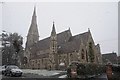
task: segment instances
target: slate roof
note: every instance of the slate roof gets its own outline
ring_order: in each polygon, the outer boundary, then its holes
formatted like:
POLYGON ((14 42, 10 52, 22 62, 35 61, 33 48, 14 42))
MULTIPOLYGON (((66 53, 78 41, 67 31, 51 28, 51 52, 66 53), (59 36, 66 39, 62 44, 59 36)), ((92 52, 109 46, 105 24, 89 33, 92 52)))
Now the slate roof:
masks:
MULTIPOLYGON (((67 30, 62 32, 58 34, 57 35, 57 41, 58 49, 58 53, 68 53, 76 51, 78 51, 80 48, 81 39, 82 41, 86 46, 86 43, 88 39, 89 32, 87 32, 73 36, 71 34, 70 30, 67 30)), ((50 37, 46 38, 37 42, 37 43, 32 46, 30 51, 31 51, 32 54, 36 54, 37 52, 37 51, 49 49, 50 47, 50 37)), ((46 57, 48 57, 47 54, 46 57)), ((43 55, 42 53, 41 55, 43 55)))
POLYGON ((63 44, 61 44, 58 48, 58 53, 66 53, 75 52, 76 51, 77 53, 80 48, 81 40, 85 46, 87 44, 88 36, 88 32, 84 32, 86 33, 79 34, 71 37, 70 38, 67 43, 63 44))
POLYGON ((108 64, 106 63, 111 62, 112 64, 116 64, 117 62, 117 54, 115 53, 108 53, 106 54, 102 54, 103 63, 108 64))

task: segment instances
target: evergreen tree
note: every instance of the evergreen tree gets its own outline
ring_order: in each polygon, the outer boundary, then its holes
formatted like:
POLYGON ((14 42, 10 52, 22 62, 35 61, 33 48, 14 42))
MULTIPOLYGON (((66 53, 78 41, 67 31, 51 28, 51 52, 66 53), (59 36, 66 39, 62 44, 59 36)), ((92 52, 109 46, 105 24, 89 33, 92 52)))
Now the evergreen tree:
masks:
POLYGON ((94 62, 94 52, 92 43, 90 41, 89 46, 89 56, 90 62, 94 62))
POLYGON ((23 51, 22 43, 23 45, 23 38, 21 37, 22 36, 17 33, 2 33, 2 47, 3 45, 2 50, 2 65, 12 65, 10 64, 14 65, 18 65, 19 64, 18 61, 23 54, 20 53, 23 51))

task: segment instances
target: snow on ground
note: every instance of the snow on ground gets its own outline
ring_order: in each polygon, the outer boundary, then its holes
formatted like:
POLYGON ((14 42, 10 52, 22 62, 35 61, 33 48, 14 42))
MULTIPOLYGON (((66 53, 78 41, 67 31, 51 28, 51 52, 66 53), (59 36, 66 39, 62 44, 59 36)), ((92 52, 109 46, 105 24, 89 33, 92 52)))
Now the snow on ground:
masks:
POLYGON ((47 76, 51 76, 60 74, 60 72, 66 72, 64 71, 54 70, 50 71, 46 70, 36 70, 26 69, 21 70, 24 72, 22 73, 31 73, 40 75, 47 76))
POLYGON ((59 76, 59 78, 66 78, 68 76, 66 75, 61 75, 63 76, 59 76))
POLYGON ((59 73, 53 73, 52 76, 55 75, 61 74, 59 73))

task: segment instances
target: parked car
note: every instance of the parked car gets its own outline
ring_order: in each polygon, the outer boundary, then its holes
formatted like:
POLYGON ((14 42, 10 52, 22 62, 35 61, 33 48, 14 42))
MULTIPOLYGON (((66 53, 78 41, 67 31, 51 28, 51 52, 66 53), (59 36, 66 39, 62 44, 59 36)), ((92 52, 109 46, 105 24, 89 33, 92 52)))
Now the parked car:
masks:
POLYGON ((8 65, 5 70, 4 73, 5 76, 8 76, 6 75, 11 76, 22 76, 23 73, 22 70, 17 67, 18 66, 12 65, 8 65))

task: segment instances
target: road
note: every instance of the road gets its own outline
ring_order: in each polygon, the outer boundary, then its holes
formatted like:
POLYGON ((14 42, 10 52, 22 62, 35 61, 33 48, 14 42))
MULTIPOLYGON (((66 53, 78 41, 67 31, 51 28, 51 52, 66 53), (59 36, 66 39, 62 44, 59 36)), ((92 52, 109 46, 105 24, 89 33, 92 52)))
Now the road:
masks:
MULTIPOLYGON (((12 78, 16 79, 20 79, 23 78, 21 79, 26 78, 33 78, 31 79, 36 78, 67 78, 66 72, 59 72, 61 73, 56 73, 52 75, 48 76, 46 76, 35 74, 29 73, 25 73, 20 77, 12 77, 6 76, 2 76, 3 80, 7 78, 8 79, 14 79, 12 78)), ((108 80, 107 77, 107 75, 105 74, 103 74, 95 77, 91 77, 93 80, 97 78, 104 78, 104 80, 108 80)))
MULTIPOLYGON (((43 78, 67 78, 67 72, 65 71, 61 71, 55 70, 57 71, 53 70, 50 71, 46 70, 31 70, 25 69, 27 70, 23 70, 23 75, 20 77, 16 77, 2 76, 0 73, 0 77, 4 78, 1 80, 11 80, 9 79, 13 80, 14 77, 14 80, 24 79, 27 80, 24 78, 28 78, 28 80, 30 80, 31 77, 31 79, 38 78, 36 79, 43 78)), ((107 76, 105 73, 100 75, 92 77, 91 76, 92 80, 93 80, 101 78, 102 80, 104 77, 104 80, 108 80, 107 77, 107 76)), ((116 75, 116 74, 115 73, 115 75, 116 75)))
POLYGON ((32 71, 28 70, 23 70, 23 75, 20 77, 15 77, 5 76, 0 74, 0 75, 2 78, 2 80, 11 80, 9 79, 13 80, 12 79, 18 80, 21 79, 25 79, 26 80, 28 77, 28 80, 31 78, 31 79, 38 78, 36 79, 41 78, 60 78, 58 77, 62 78, 65 77, 63 78, 67 77, 62 75, 66 75, 66 71, 54 71, 40 70, 35 71, 37 70, 30 70, 32 71), (61 76, 63 77, 60 77, 61 76))

